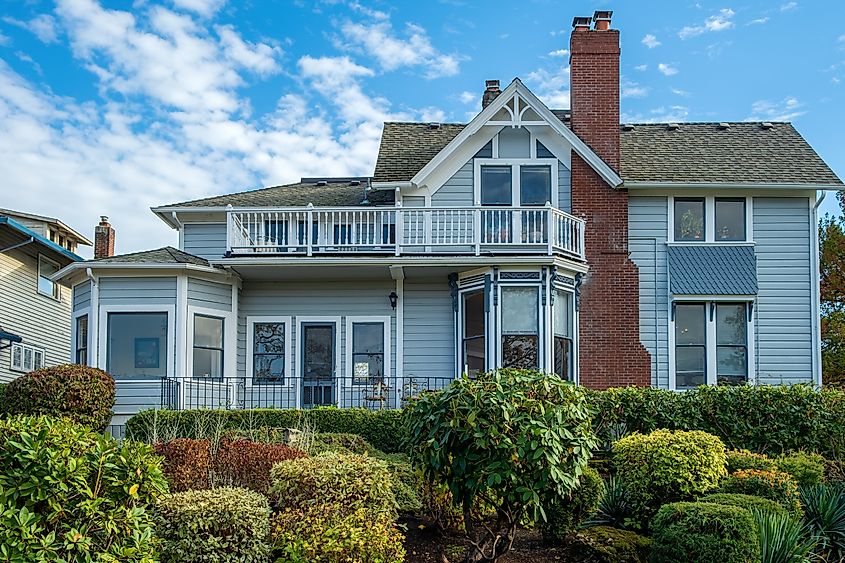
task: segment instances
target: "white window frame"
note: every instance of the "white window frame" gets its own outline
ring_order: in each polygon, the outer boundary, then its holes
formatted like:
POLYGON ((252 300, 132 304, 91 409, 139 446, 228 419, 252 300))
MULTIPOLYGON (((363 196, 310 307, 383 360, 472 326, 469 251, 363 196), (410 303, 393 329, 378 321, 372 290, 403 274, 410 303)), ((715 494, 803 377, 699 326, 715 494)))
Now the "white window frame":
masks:
POLYGON ((246 371, 247 379, 246 386, 259 387, 275 386, 285 388, 293 388, 292 371, 293 357, 291 356, 292 344, 292 316, 246 316, 246 344, 247 348, 246 353, 246 371), (284 324, 284 335, 285 341, 284 352, 285 358, 284 379, 284 383, 270 382, 254 382, 254 325, 264 323, 284 324))
POLYGON ((189 305, 187 309, 188 316, 186 357, 187 370, 185 376, 187 380, 208 383, 223 383, 235 376, 236 358, 236 316, 231 312, 213 308, 201 307, 189 305), (224 361, 222 379, 203 378, 193 378, 195 322, 196 315, 224 319, 223 350, 224 361))
MULTIPOLYGON (((458 292, 458 306, 456 328, 457 339, 456 340, 456 350, 457 354, 456 361, 458 372, 457 376, 459 377, 467 373, 467 366, 464 360, 464 316, 465 310, 464 299, 467 294, 472 293, 480 292, 485 300, 490 298, 486 293, 485 284, 462 288, 458 292)), ((491 318, 493 313, 492 306, 490 311, 484 311, 485 333, 485 358, 484 372, 491 370, 491 345, 490 338, 491 318)))
MULTIPOLYGON (((473 200, 475 206, 481 206, 481 166, 510 166, 512 182, 511 189, 511 206, 486 206, 491 208, 502 207, 542 208, 544 205, 530 205, 522 206, 520 202, 521 187, 520 182, 520 166, 549 166, 551 178, 551 199, 550 203, 552 207, 558 208, 558 195, 559 161, 555 158, 502 159, 497 157, 498 142, 494 142, 493 147, 494 158, 473 158, 474 164, 473 189, 473 200)), ((532 154, 536 154, 536 143, 532 143, 532 154)), ((498 134, 494 139, 498 140, 498 134)))
POLYGON ((46 367, 46 348, 20 343, 13 343, 10 347, 10 370, 22 373, 27 373, 46 367), (32 358, 32 366, 28 369, 24 364, 25 352, 27 351, 31 352, 32 358), (14 360, 16 349, 20 350, 20 363, 16 364, 14 360), (38 353, 41 357, 41 363, 37 368, 35 358, 38 353))
POLYGON ((677 390, 676 379, 675 350, 675 320, 672 310, 673 303, 705 303, 706 336, 705 340, 706 360, 706 385, 716 385, 716 360, 716 317, 715 312, 711 317, 711 304, 724 303, 745 303, 747 307, 752 307, 752 313, 749 320, 748 310, 746 309, 747 384, 752 385, 757 385, 756 356, 756 333, 755 328, 756 306, 756 296, 729 296, 686 295, 673 297, 670 301, 668 345, 669 343, 669 390, 677 390))
POLYGON ((689 194, 677 194, 668 196, 667 222, 668 226, 667 241, 674 245, 700 245, 739 246, 753 244, 754 239, 753 228, 753 196, 733 195, 728 193, 716 195, 707 195, 699 193, 691 193, 689 194), (745 240, 733 241, 718 240, 715 236, 715 199, 745 199, 745 240), (705 236, 704 240, 695 241, 683 240, 676 241, 674 230, 675 199, 704 199, 704 224, 705 236))
POLYGON ((78 321, 79 317, 88 316, 88 332, 86 341, 87 359, 86 365, 94 367, 92 361, 92 311, 88 308, 73 312, 72 316, 71 337, 71 363, 76 363, 77 349, 77 341, 78 321))
POLYGON ((40 279, 43 277, 47 278, 47 276, 41 276, 41 261, 44 260, 54 265, 59 271, 61 268, 60 264, 44 255, 39 252, 37 259, 37 268, 36 289, 38 294, 57 301, 61 301, 61 289, 58 283, 51 280, 53 290, 51 294, 42 292, 40 286, 40 279))
POLYGON ((334 383, 338 386, 338 392, 335 393, 335 404, 339 405, 341 395, 339 388, 344 384, 344 375, 342 368, 343 349, 341 347, 342 338, 341 331, 343 327, 341 316, 295 316, 296 341, 295 362, 296 369, 294 376, 297 382, 296 389, 296 404, 299 409, 302 404, 302 391, 304 378, 301 372, 301 368, 303 360, 302 345, 303 325, 315 323, 335 324, 335 341, 334 343, 335 349, 334 353, 335 363, 334 369, 335 373, 335 379, 334 383))
POLYGON ((548 335, 547 328, 551 323, 546 324, 546 311, 542 304, 542 298, 541 294, 544 290, 543 284, 539 280, 532 283, 517 282, 519 283, 499 282, 496 289, 498 296, 496 310, 495 348, 497 356, 497 364, 502 365, 503 361, 502 339, 504 334, 502 317, 503 309, 503 291, 512 288, 532 288, 536 289, 538 353, 538 365, 536 370, 550 372, 549 366, 544 365, 547 360, 547 345, 548 335))
POLYGON ((353 348, 353 325, 365 323, 372 324, 380 323, 383 325, 384 349, 384 374, 385 384, 389 385, 391 374, 391 365, 392 361, 390 341, 391 327, 391 316, 346 316, 346 322, 345 333, 346 337, 345 348, 345 362, 346 368, 344 376, 346 386, 356 388, 362 388, 371 384, 354 383, 353 348))
MULTIPOLYGON (((551 303, 551 295, 557 292, 565 295, 569 305, 569 317, 572 324, 570 337, 572 341, 570 382, 578 385, 578 312, 575 306, 575 293, 573 288, 561 287, 552 285, 550 288, 549 302, 551 303)), ((549 366, 548 373, 554 373, 555 360, 554 356, 555 320, 555 313, 554 308, 558 306, 558 297, 554 297, 553 305, 550 307, 549 328, 549 338, 550 348, 548 356, 549 366)))
MULTIPOLYGON (((163 313, 167 315, 167 350, 165 372, 165 377, 173 377, 175 373, 175 348, 176 344, 175 305, 159 304, 148 304, 146 305, 101 305, 98 323, 98 340, 100 344, 98 348, 98 364, 102 369, 107 370, 108 346, 108 313, 163 313)), ((160 382, 160 376, 153 379, 131 378, 126 378, 112 374, 118 382, 124 380, 135 382, 160 382)), ((90 334, 90 317, 89 319, 89 336, 90 334)))

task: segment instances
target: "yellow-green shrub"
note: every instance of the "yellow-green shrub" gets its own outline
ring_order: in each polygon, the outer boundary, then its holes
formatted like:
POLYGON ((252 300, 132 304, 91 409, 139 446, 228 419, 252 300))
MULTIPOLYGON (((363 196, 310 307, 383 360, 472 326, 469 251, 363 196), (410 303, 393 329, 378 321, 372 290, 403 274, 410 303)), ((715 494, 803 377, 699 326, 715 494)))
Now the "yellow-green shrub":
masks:
POLYGON ((698 502, 717 504, 740 507, 750 510, 758 510, 764 512, 786 513, 786 509, 777 502, 766 498, 746 494, 736 493, 712 493, 698 499, 698 502))
POLYGON ((771 471, 778 469, 776 461, 766 455, 752 452, 745 450, 730 450, 726 452, 727 466, 727 470, 729 474, 739 470, 746 470, 751 469, 771 471))
POLYGON ((800 516, 802 512, 798 487, 797 483, 791 475, 780 471, 766 471, 750 469, 737 471, 724 479, 720 486, 720 492, 729 493, 737 493, 751 495, 769 499, 778 503, 791 513, 800 516))
POLYGON ((548 540, 563 540, 577 529, 579 525, 595 513, 605 490, 604 482, 596 470, 588 466, 580 477, 578 486, 566 496, 562 498, 556 495, 550 500, 546 502, 543 507, 546 517, 545 522, 541 522, 540 526, 543 536, 548 540))
POLYGON ((809 487, 821 484, 824 480, 825 472, 825 460, 821 455, 814 453, 798 451, 778 457, 776 461, 779 470, 789 474, 794 478, 800 487, 809 487))

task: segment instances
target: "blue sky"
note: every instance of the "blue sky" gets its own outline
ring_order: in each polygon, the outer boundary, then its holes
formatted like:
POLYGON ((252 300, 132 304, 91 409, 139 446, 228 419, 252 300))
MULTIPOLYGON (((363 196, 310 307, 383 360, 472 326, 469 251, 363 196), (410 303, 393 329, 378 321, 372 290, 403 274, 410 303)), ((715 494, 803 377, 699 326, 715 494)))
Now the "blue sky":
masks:
MULTIPOLYGON (((371 174, 383 120, 465 121, 478 111, 484 79, 499 78, 505 84, 517 75, 552 108, 568 107, 568 45, 571 17, 614 8, 613 25, 622 31, 622 121, 790 120, 840 176, 845 176, 845 157, 839 145, 845 126, 845 2, 788 1, 612 2, 522 0, 517 2, 443 0, 427 2, 227 0, 23 0, 5 3, 0 25, 0 206, 58 217, 88 235, 101 214, 108 214, 117 230, 119 253, 176 243, 174 234, 147 210, 151 206, 297 180, 301 176, 371 174)), ((835 210, 830 197, 822 209, 835 210)))

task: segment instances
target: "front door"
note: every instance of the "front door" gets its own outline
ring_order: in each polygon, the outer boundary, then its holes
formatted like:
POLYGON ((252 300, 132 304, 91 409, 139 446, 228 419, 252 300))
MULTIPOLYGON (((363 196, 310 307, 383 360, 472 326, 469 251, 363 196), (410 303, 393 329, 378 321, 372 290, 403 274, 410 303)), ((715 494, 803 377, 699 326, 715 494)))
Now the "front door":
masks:
POLYGON ((303 404, 304 408, 334 404, 335 360, 335 323, 315 323, 303 323, 301 336, 302 350, 303 404))

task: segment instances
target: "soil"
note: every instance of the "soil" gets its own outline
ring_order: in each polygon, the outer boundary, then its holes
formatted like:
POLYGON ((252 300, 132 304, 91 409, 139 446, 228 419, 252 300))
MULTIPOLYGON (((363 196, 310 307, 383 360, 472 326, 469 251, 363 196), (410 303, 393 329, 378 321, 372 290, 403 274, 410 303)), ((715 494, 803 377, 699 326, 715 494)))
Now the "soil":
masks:
MULTIPOLYGON (((405 563, 447 563, 441 554, 445 552, 453 557, 447 560, 451 563, 462 561, 460 555, 467 544, 466 539, 460 536, 453 536, 445 535, 433 526, 425 526, 419 519, 404 519, 401 523, 407 527, 405 546, 406 552, 405 563)), ((535 563, 562 562, 566 560, 564 550, 543 543, 538 532, 519 528, 512 551, 501 559, 499 563, 535 563)))

